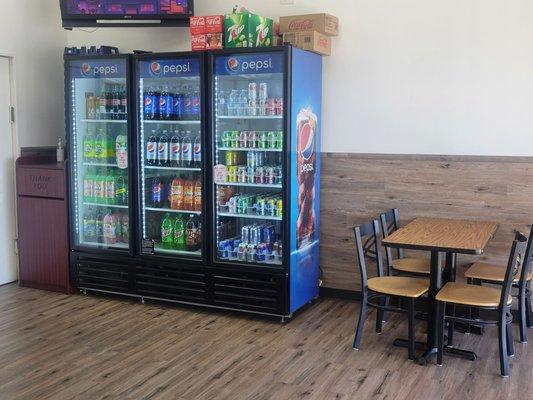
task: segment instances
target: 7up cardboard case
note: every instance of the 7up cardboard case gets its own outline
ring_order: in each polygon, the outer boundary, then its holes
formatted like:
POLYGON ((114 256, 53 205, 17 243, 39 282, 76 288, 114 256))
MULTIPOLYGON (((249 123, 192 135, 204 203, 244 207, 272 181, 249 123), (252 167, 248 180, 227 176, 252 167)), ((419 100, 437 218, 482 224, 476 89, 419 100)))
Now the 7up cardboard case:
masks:
POLYGON ((229 48, 244 47, 267 47, 273 45, 273 20, 265 17, 249 13, 234 13, 225 15, 224 23, 225 39, 225 47, 229 48))

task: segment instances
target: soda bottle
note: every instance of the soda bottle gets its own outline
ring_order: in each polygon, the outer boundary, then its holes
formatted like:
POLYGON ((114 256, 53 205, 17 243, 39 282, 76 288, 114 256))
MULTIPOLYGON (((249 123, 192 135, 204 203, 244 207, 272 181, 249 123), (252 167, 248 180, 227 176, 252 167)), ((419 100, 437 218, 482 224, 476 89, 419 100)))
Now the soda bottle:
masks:
POLYGON ((121 118, 120 111, 121 103, 119 90, 118 85, 114 85, 112 90, 112 94, 111 99, 112 97, 112 119, 117 120, 121 118))
POLYGON ((170 166, 173 167, 178 167, 180 166, 181 158, 181 142, 179 136, 179 132, 176 130, 170 141, 170 166))
POLYGON ((106 155, 105 159, 107 163, 113 164, 116 163, 116 141, 115 137, 111 134, 106 135, 106 146, 105 151, 106 155))
POLYGON ((115 177, 112 170, 110 170, 109 173, 105 179, 105 203, 111 205, 115 204, 116 186, 115 181, 115 177))
POLYGON ((122 220, 122 213, 117 213, 115 214, 116 220, 116 242, 123 242, 122 220))
POLYGON ((98 103, 98 113, 99 117, 97 118, 104 120, 106 119, 107 107, 107 94, 105 90, 105 86, 104 84, 100 93, 98 103))
POLYGON ((124 243, 129 243, 129 217, 127 213, 124 213, 122 217, 122 239, 124 243))
POLYGON ((157 155, 158 161, 158 165, 162 167, 167 167, 170 165, 169 156, 169 149, 170 145, 169 142, 168 133, 166 130, 162 132, 164 133, 160 136, 158 143, 158 150, 157 155))
POLYGON ((184 192, 185 190, 184 185, 184 181, 178 177, 176 177, 172 180, 169 198, 170 206, 171 209, 180 210, 184 210, 184 192))
POLYGON ((153 178, 151 188, 151 203, 154 208, 162 208, 164 203, 164 184, 160 176, 158 175, 153 178))
POLYGON ((104 170, 100 170, 95 177, 94 182, 94 187, 93 191, 94 195, 94 202, 98 204, 105 204, 105 183, 106 179, 104 170))
POLYGON ((196 221, 194 215, 190 215, 190 217, 186 225, 186 231, 185 235, 186 245, 186 251, 192 252, 198 250, 198 226, 196 221))
POLYGON ((177 102, 175 111, 176 117, 176 119, 180 120, 185 119, 184 116, 185 99, 185 95, 182 88, 178 94, 177 92, 177 102))
POLYGON ((181 166, 187 168, 192 167, 192 163, 193 159, 192 149, 191 132, 189 131, 188 130, 183 138, 181 146, 181 166))
POLYGON ((84 176, 83 185, 83 201, 87 203, 91 203, 94 202, 95 182, 95 177, 89 169, 84 176))
POLYGON ((116 139, 116 152, 115 150, 116 158, 116 163, 119 169, 126 169, 128 165, 128 161, 127 140, 127 136, 123 134, 119 134, 116 139))
POLYGON ((193 210, 196 211, 201 211, 202 209, 202 184, 200 179, 199 179, 195 181, 194 186, 194 205, 193 210))
POLYGON ((194 90, 192 93, 191 98, 191 119, 194 120, 199 120, 200 118, 200 113, 201 101, 200 94, 198 90, 194 90))
POLYGON ((161 119, 167 120, 167 121, 172 119, 173 110, 174 104, 174 100, 172 95, 169 91, 168 86, 165 86, 161 92, 161 96, 159 102, 159 106, 161 114, 161 119))
POLYGON ((128 195, 126 181, 124 174, 123 175, 122 173, 117 176, 115 186, 115 204, 118 205, 126 206, 128 203, 128 195))
POLYGON ((89 128, 88 127, 85 135, 83 144, 84 148, 84 160, 87 164, 88 163, 94 162, 95 154, 95 138, 93 134, 89 128))
POLYGON ((200 135, 199 131, 198 134, 195 138, 193 148, 193 164, 192 164, 194 168, 201 168, 202 162, 202 147, 200 135))
POLYGON ((277 135, 276 132, 272 131, 269 131, 267 134, 267 148, 272 148, 272 149, 276 148, 277 139, 277 135))
POLYGON ((238 108, 238 115, 246 116, 249 115, 248 108, 248 92, 246 89, 242 89, 240 93, 238 103, 239 103, 238 108))
POLYGON ((236 90, 231 90, 228 101, 227 107, 229 116, 233 116, 238 115, 237 109, 239 98, 239 92, 236 90))
POLYGON ((185 238, 185 222, 181 216, 178 216, 175 220, 174 224, 174 228, 173 232, 174 236, 174 248, 181 251, 185 250, 185 245, 186 241, 185 238))
POLYGON ((155 130, 152 130, 152 133, 148 140, 146 147, 146 165, 151 166, 155 166, 157 163, 157 155, 158 141, 155 130))
POLYGON ((103 131, 102 129, 99 129, 95 139, 95 143, 94 147, 95 149, 94 154, 95 154, 94 158, 95 162, 101 163, 105 163, 107 158, 107 153, 106 149, 107 145, 106 136, 103 131))
POLYGON ((127 107, 127 99, 126 86, 122 86, 120 93, 120 106, 121 118, 119 119, 126 119, 127 107))
POLYGON ((184 86, 184 98, 183 115, 183 119, 187 120, 192 119, 192 95, 187 86, 184 86))
POLYGON ((195 186, 194 181, 190 180, 186 180, 184 183, 184 196, 183 209, 185 210, 194 211, 195 195, 195 186))
POLYGON ((88 242, 96 242, 96 234, 95 213, 92 208, 87 208, 84 213, 83 218, 82 227, 83 237, 83 241, 88 242))
POLYGON ((173 224, 169 214, 167 213, 166 213, 161 225, 161 239, 163 247, 163 248, 168 249, 172 249, 174 241, 173 228, 173 224))
POLYGON ((144 92, 144 119, 147 120, 154 120, 155 118, 155 109, 156 111, 155 102, 155 94, 154 89, 153 87, 149 87, 147 91, 144 92))
POLYGON ((117 239, 116 234, 116 226, 117 222, 116 217, 112 212, 113 211, 108 210, 107 214, 103 217, 103 242, 108 245, 116 244, 117 239))
POLYGON ((153 90, 153 94, 152 98, 154 103, 154 110, 153 115, 154 115, 153 119, 155 120, 159 120, 161 116, 160 107, 160 102, 161 92, 159 88, 155 86, 153 90))
POLYGON ((227 103, 228 99, 226 97, 226 93, 223 91, 219 91, 218 94, 218 102, 217 111, 219 115, 223 116, 228 115, 227 112, 227 103))
POLYGON ((108 85, 106 93, 106 111, 107 117, 106 119, 112 120, 113 118, 113 95, 112 86, 108 85))
POLYGON ((104 218, 104 214, 102 209, 101 209, 96 212, 95 219, 95 238, 97 242, 101 243, 103 242, 104 218))

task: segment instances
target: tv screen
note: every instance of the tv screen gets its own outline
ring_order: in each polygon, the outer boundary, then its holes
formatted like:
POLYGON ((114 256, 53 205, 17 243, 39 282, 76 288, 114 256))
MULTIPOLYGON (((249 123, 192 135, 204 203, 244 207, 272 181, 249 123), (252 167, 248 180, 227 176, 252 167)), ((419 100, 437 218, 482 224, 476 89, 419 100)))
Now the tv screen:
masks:
POLYGON ((125 21, 119 23, 118 26, 123 26, 129 22, 137 21, 148 20, 154 23, 155 19, 166 25, 184 25, 184 23, 193 13, 193 0, 60 0, 63 22, 63 26, 69 27, 78 26, 91 26, 110 25, 105 20, 125 21))

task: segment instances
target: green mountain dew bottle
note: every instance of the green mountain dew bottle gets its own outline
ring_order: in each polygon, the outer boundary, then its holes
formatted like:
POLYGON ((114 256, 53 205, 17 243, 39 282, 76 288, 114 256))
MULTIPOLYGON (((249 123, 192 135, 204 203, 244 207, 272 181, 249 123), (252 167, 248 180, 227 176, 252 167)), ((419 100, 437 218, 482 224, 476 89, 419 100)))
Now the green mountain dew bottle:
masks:
POLYGON ((89 163, 94 162, 95 156, 95 137, 90 128, 87 128, 86 135, 85 133, 83 144, 84 158, 84 162, 85 162, 89 163))
POLYGON ((109 172, 106 178, 105 179, 105 185, 104 189, 105 197, 105 203, 110 205, 114 205, 115 204, 116 186, 115 176, 114 175, 113 170, 109 170, 109 172))
POLYGON ((161 239, 163 248, 168 249, 172 249, 173 247, 174 240, 173 236, 173 224, 169 214, 167 213, 164 218, 161 225, 161 239))
POLYGON ((185 251, 185 222, 181 216, 178 216, 175 221, 174 224, 174 248, 177 250, 185 251))

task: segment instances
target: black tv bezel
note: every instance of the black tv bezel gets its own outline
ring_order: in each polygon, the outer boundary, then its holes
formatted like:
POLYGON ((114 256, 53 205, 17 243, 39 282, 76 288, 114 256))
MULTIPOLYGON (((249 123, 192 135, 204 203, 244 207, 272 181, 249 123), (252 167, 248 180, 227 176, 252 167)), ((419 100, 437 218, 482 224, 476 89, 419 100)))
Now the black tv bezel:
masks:
POLYGON ((67 11, 67 0, 59 0, 62 19, 62 25, 64 28, 85 27, 185 27, 189 26, 189 18, 194 15, 194 0, 188 0, 188 14, 155 14, 133 15, 99 14, 72 14, 67 11), (107 22, 99 23, 98 21, 111 21, 107 22), (129 24, 128 21, 136 21, 129 24), (147 21, 145 24, 141 21, 147 21), (112 21, 118 21, 114 23, 112 21))

